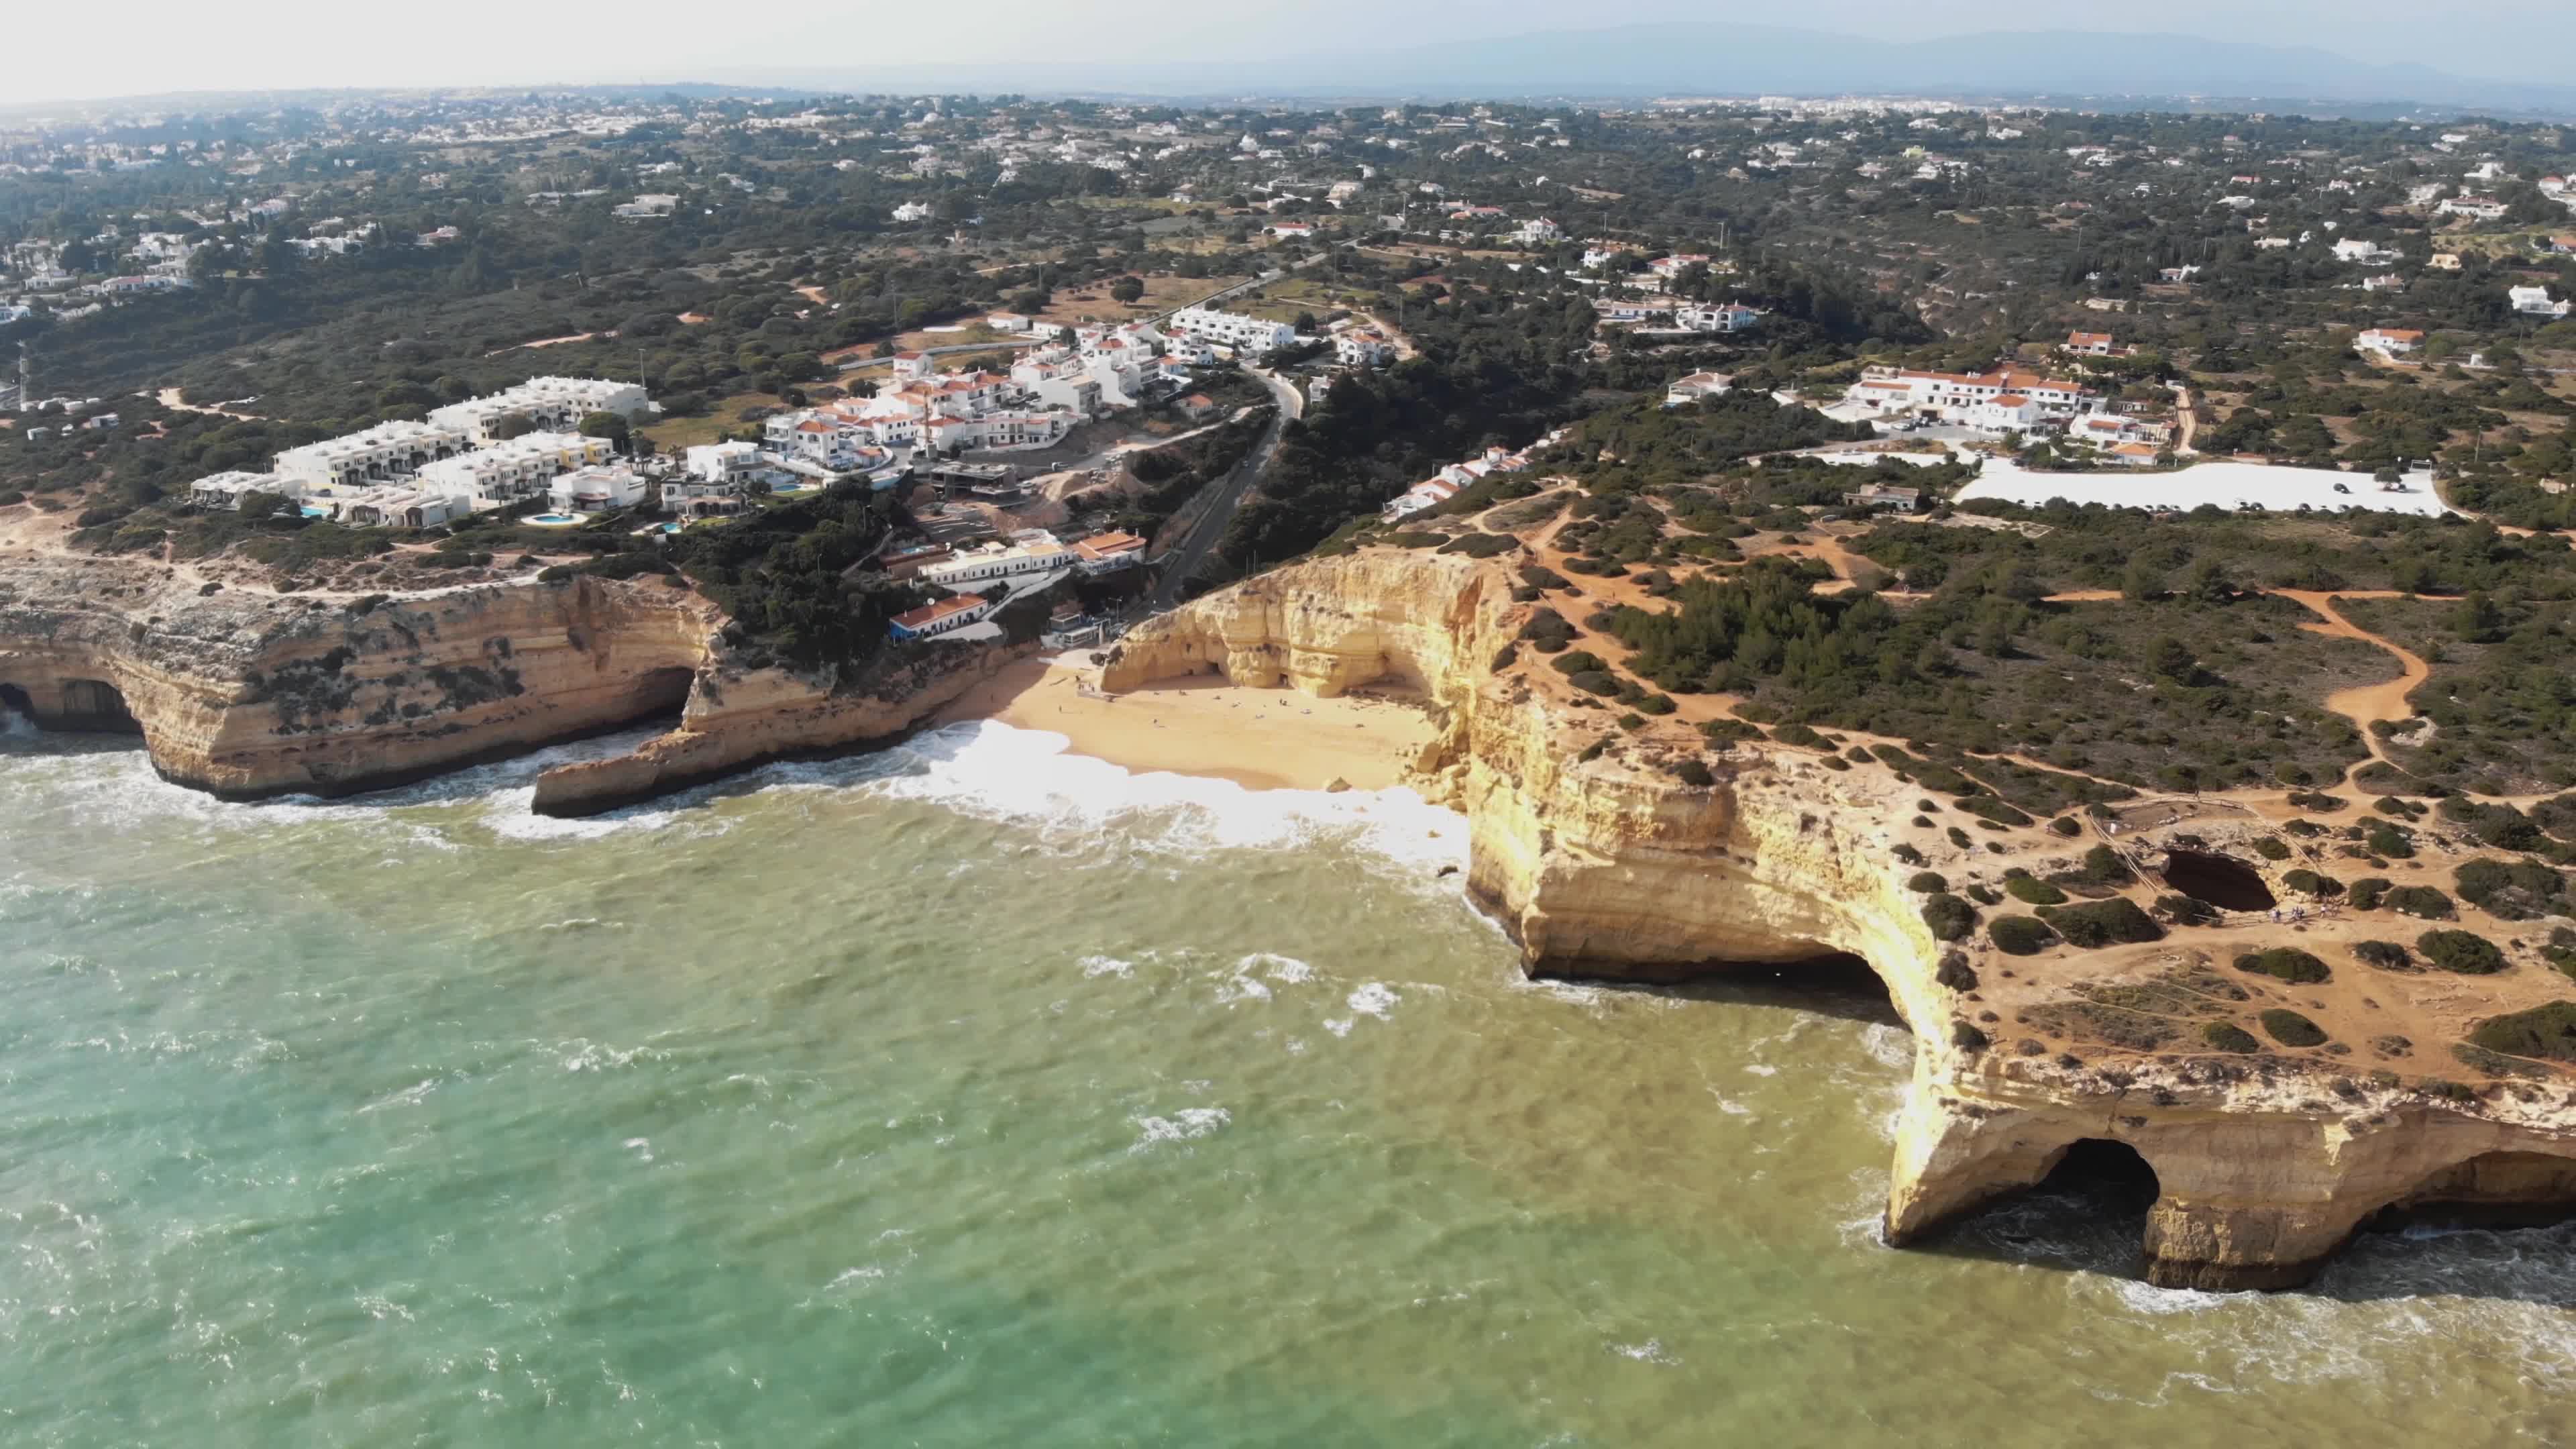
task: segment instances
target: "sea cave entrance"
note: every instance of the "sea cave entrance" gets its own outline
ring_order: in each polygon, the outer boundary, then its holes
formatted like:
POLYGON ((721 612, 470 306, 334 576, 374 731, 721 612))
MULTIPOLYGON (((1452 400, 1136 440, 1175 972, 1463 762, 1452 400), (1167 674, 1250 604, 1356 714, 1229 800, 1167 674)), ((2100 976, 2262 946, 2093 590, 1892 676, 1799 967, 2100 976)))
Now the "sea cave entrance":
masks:
POLYGON ((98 680, 64 680, 60 690, 62 710, 54 724, 56 728, 71 731, 139 735, 143 730, 128 708, 119 690, 112 684, 98 680))
POLYGON ((2068 1145, 2031 1193, 2051 1197, 2079 1203, 2091 1217, 2110 1219, 2135 1219, 2141 1223, 2162 1192, 2156 1172, 2139 1151, 2129 1144, 2109 1139, 2085 1138, 2068 1145))
POLYGON ((1884 979, 1862 956, 1818 947, 1816 955, 1780 961, 1755 962, 1715 959, 1685 964, 1554 962, 1533 972, 1538 976, 1610 984, 1639 984, 1674 988, 1681 994, 1700 1000, 1777 1006, 1910 1031, 1884 979))
POLYGON ((14 684, 0 683, 0 717, 18 717, 33 725, 36 713, 32 699, 24 689, 14 684))
POLYGON ((2163 875, 2166 884, 2187 897, 2229 911, 2269 911, 2278 904, 2259 872, 2242 861, 2214 852, 2174 848, 2168 852, 2163 875))
POLYGON ((2432 1176, 2402 1200, 2378 1211, 2362 1222, 2361 1231, 2397 1231, 2416 1226, 2500 1229, 2549 1227, 2576 1220, 2576 1159, 2533 1153, 2500 1151, 2478 1155, 2432 1176))

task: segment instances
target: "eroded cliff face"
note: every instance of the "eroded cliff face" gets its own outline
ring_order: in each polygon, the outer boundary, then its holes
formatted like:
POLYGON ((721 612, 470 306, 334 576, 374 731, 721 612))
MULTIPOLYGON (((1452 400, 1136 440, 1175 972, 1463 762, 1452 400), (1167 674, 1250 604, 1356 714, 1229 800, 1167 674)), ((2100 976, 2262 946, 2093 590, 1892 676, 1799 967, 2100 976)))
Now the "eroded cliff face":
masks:
POLYGON ((540 777, 539 807, 567 814, 595 812, 782 756, 842 749, 900 733, 959 693, 1004 652, 999 646, 942 648, 862 689, 778 669, 743 670, 727 657, 714 604, 660 579, 500 583, 397 596, 304 595, 203 587, 164 565, 128 559, 59 557, 14 564, 0 584, 0 703, 52 728, 140 732, 157 770, 172 781, 233 798, 378 790, 459 766, 680 712, 681 726, 629 757, 561 768, 540 777))
MULTIPOLYGON (((1750 746, 1706 758, 1716 783, 1693 788, 1637 748, 1578 758, 1604 719, 1491 667, 1527 616, 1511 599, 1506 565, 1383 549, 1293 566, 1211 595, 1128 634, 1104 670, 1104 687, 1120 691, 1213 667, 1238 683, 1332 694, 1388 678, 1414 684, 1434 702, 1444 732, 1419 763, 1419 786, 1471 817, 1470 891, 1512 931, 1532 972, 1670 980, 1718 963, 1795 962, 1848 951, 1873 965, 1918 1042, 1884 1217, 1890 1241, 1909 1242, 1997 1195, 2037 1184, 2082 1140, 2127 1143, 2156 1171, 2160 1192, 2144 1232, 2148 1278, 2160 1284, 2209 1288, 2280 1287, 2303 1281, 2359 1226, 2382 1210, 2439 1204, 2495 1211, 2576 1203, 2576 1099, 2562 1081, 2456 1106, 2428 1104, 2419 1092, 2269 1058, 2251 1065, 2169 1053, 2017 1051, 1977 1029, 1976 973, 2008 969, 2003 959, 1958 952, 1947 972, 1893 848, 1917 792, 1875 766, 1829 771, 1815 755, 1750 746)), ((2099 952, 2101 970, 2155 970, 2157 951, 2099 952)))

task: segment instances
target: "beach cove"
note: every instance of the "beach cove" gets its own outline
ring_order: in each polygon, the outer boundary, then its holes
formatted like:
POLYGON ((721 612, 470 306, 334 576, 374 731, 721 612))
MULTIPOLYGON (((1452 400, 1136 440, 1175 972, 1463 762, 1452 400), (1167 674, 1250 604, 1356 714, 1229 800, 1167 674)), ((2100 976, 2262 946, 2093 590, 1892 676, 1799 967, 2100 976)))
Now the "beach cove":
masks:
MULTIPOLYGON (((13 994, 0 1198, 15 1250, 0 1265, 12 1435, 34 1444, 473 1441, 1347 1444, 2059 1444, 2078 1416, 2089 1436, 2548 1443, 2576 1378, 2576 1236, 2564 1229, 2365 1238, 2307 1294, 2169 1293, 2132 1281, 2137 1221, 2118 1201, 2025 1198, 1922 1252, 1884 1249, 1874 1231, 1911 1042, 1867 981, 1770 979, 1662 991, 1534 985, 1458 884, 1464 825, 1324 747, 1271 773, 1348 775, 1352 791, 1264 790, 1072 753, 1074 735, 985 720, 942 725, 882 754, 778 767, 588 821, 543 820, 525 808, 538 769, 635 743, 615 736, 356 800, 229 805, 161 783, 134 749, 21 731, 0 742, 0 927, 13 994)), ((1271 706, 1301 731, 1351 724, 1296 697, 1149 692, 1104 708, 1143 711, 1271 706)))

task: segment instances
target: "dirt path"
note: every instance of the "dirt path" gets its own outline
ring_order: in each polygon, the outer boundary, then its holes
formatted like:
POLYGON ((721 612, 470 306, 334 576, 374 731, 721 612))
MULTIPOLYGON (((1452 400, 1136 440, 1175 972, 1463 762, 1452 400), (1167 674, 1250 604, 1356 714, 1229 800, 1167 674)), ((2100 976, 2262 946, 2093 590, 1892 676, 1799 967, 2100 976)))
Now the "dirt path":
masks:
POLYGON ((2196 454, 2195 441, 2197 421, 2194 411, 2194 402, 2189 387, 2177 384, 2174 389, 2180 433, 2176 449, 2177 456, 2190 456, 2196 454))
MULTIPOLYGON (((2401 768, 2389 758, 2379 737, 2369 728, 2373 723, 2413 718, 2409 695, 2429 677, 2429 665, 2417 655, 2352 623, 2333 606, 2334 599, 2393 599, 2410 597, 2397 591, 2342 591, 2338 593, 2275 590, 2282 597, 2293 599, 2320 617, 2321 622, 2301 624, 2303 631, 2368 643, 2394 656, 2402 666, 2400 676, 2382 683, 2351 687, 2328 695, 2324 707, 2353 721, 2373 759, 2401 768)), ((2360 763, 2347 770, 2342 783, 2348 787, 2360 763)))
POLYGON ((245 421, 259 420, 251 415, 227 410, 219 406, 198 405, 185 402, 183 389, 176 387, 165 387, 152 395, 161 406, 168 409, 245 421))
POLYGON ((486 352, 485 357, 497 357, 516 350, 540 349, 582 342, 603 337, 612 338, 617 335, 614 331, 602 332, 587 332, 532 341, 486 352))

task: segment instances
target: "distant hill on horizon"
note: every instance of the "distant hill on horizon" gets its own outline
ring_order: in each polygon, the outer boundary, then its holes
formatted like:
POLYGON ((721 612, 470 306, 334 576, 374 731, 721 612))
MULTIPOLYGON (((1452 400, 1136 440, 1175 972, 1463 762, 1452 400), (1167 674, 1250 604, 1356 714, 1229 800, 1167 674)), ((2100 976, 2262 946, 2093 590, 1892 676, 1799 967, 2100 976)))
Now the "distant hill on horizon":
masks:
POLYGON ((2459 76, 2417 64, 2369 64, 2319 48, 2257 45, 2182 35, 2069 31, 1997 32, 1897 42, 1788 27, 1674 22, 1475 38, 1375 52, 1185 62, 1011 63, 774 71, 768 78, 803 86, 888 92, 1015 91, 1049 94, 1107 93, 1192 98, 1224 96, 1375 96, 1440 99, 1571 96, 1915 94, 1919 95, 2285 98, 2576 113, 2576 85, 2532 85, 2459 76))

